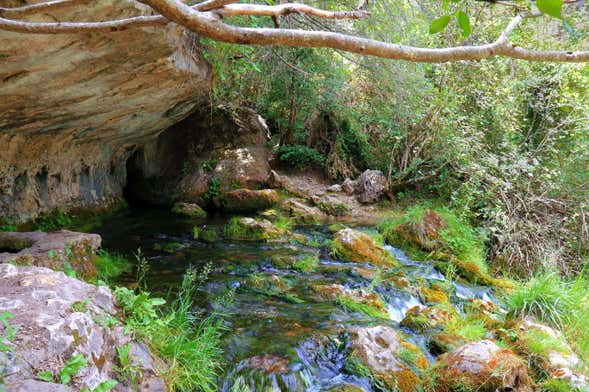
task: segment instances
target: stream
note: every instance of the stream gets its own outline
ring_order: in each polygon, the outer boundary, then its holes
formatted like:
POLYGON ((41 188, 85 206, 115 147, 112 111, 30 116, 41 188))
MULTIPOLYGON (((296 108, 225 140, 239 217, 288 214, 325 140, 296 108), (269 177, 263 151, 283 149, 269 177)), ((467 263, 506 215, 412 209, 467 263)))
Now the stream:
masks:
MULTIPOLYGON (((454 285, 450 300, 460 312, 469 297, 496 301, 491 288, 445 281, 445 277, 431 263, 412 260, 401 250, 388 245, 384 246, 403 264, 390 273, 405 278, 410 284, 405 289, 388 283, 387 279, 371 286, 374 266, 343 262, 331 258, 328 243, 332 235, 326 225, 296 226, 291 231, 305 236, 312 247, 297 241, 274 242, 230 241, 223 239, 209 244, 193 238, 193 226, 204 226, 221 228, 231 216, 214 215, 202 221, 174 215, 164 210, 146 209, 123 211, 93 230, 102 236, 104 249, 123 254, 133 260, 133 254, 139 247, 149 262, 146 280, 150 292, 163 295, 178 288, 187 269, 193 265, 197 270, 210 269, 208 280, 199 290, 197 305, 210 311, 215 306, 223 313, 227 326, 225 337, 226 366, 219 384, 222 391, 315 391, 342 390, 337 386, 352 385, 366 391, 374 390, 367 379, 346 374, 343 370, 345 358, 345 337, 342 332, 354 326, 386 325, 402 331, 412 343, 420 347, 430 362, 436 360, 427 347, 428 334, 420 334, 399 325, 408 309, 421 303, 420 298, 410 288, 438 283, 454 285), (360 313, 348 312, 334 302, 318 300, 311 285, 336 283, 351 289, 372 288, 385 303, 389 319, 375 319, 360 313), (299 272, 289 268, 279 268, 271 261, 278 256, 290 257, 318 251, 320 263, 314 272, 299 272), (233 299, 214 306, 215 299, 233 291, 233 299), (170 243, 174 244, 173 249, 157 250, 170 243), (255 287, 251 287, 254 280, 261 282, 255 287)), ((134 276, 123 276, 121 284, 134 283, 134 276)), ((364 227, 355 227, 360 230, 369 230, 364 227)))

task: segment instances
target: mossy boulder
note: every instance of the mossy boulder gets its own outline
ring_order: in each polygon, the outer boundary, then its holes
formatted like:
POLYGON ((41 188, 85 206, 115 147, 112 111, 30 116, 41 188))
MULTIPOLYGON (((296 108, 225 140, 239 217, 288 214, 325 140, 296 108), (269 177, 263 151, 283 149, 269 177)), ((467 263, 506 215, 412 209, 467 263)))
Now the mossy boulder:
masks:
POLYGON ((400 224, 394 228, 394 232, 388 234, 398 236, 389 239, 391 243, 399 242, 398 239, 405 243, 427 251, 439 250, 443 249, 444 244, 441 238, 441 232, 448 227, 442 216, 435 211, 431 210, 425 210, 419 219, 412 219, 400 224))
POLYGON ((412 329, 419 332, 429 331, 441 328, 447 324, 454 317, 455 313, 453 310, 435 306, 426 307, 421 305, 417 305, 409 309, 400 324, 405 327, 412 329))
POLYGON ((346 372, 367 378, 372 381, 373 385, 383 387, 389 390, 404 392, 414 392, 421 388, 420 376, 416 373, 417 369, 427 366, 427 362, 419 349, 412 345, 405 345, 401 336, 392 328, 385 326, 374 326, 376 327, 358 328, 351 330, 349 334, 350 342, 350 353, 344 368, 346 372))
POLYGON ((333 240, 331 244, 332 248, 332 254, 341 260, 373 264, 378 267, 392 267, 398 264, 397 260, 371 237, 367 234, 350 228, 346 228, 335 233, 333 240))
POLYGON ((429 340, 427 344, 430 351, 435 355, 439 355, 456 349, 466 344, 468 342, 459 336, 452 334, 442 333, 438 333, 430 336, 429 340))
MULTIPOLYGON (((315 299, 320 301, 337 302, 342 302, 342 299, 346 299, 355 303, 369 307, 368 312, 373 314, 377 314, 382 317, 386 317, 388 315, 385 304, 377 294, 371 291, 363 289, 351 289, 339 284, 331 284, 327 285, 311 285, 311 288, 315 294, 315 299), (369 311, 374 309, 374 312, 369 311)), ((349 309, 352 310, 359 310, 363 308, 358 305, 357 309, 349 309)))
POLYGON ((169 242, 165 243, 156 243, 153 245, 153 249, 158 251, 162 251, 168 253, 174 253, 180 250, 184 246, 182 243, 176 242, 169 242))
POLYGON ((282 202, 281 205, 282 210, 295 221, 298 223, 307 224, 315 224, 327 220, 327 215, 317 207, 307 205, 302 199, 290 198, 282 202))
POLYGON ((214 227, 210 227, 204 226, 199 229, 198 235, 198 239, 203 242, 209 243, 213 243, 219 241, 220 237, 218 229, 214 227))
POLYGON ((227 238, 235 240, 246 240, 263 241, 277 239, 284 235, 286 231, 274 225, 269 221, 264 219, 256 219, 248 217, 233 217, 224 228, 224 234, 227 238))
POLYGON ((430 303, 448 303, 448 298, 446 294, 441 290, 432 288, 422 287, 420 290, 420 297, 422 301, 427 304, 430 303))
POLYGON ((243 188, 224 193, 214 198, 213 200, 216 207, 229 212, 248 212, 264 210, 274 205, 279 201, 280 197, 279 193, 273 189, 252 190, 243 188))
POLYGON ((201 218, 206 218, 207 214, 197 203, 176 202, 173 206, 171 211, 176 214, 190 217, 201 218))
POLYGON ((336 197, 328 195, 324 196, 320 196, 314 195, 312 199, 316 206, 324 213, 328 215, 338 217, 346 215, 350 210, 350 205, 336 197))
POLYGON ((575 389, 586 390, 589 388, 589 379, 588 375, 581 372, 582 364, 581 360, 573 350, 562 333, 546 325, 538 323, 529 319, 513 322, 509 325, 512 332, 509 339, 515 351, 522 356, 527 357, 534 367, 542 373, 549 375, 553 379, 559 379, 575 389))
POLYGON ((433 383, 436 391, 444 392, 457 391, 473 391, 486 392, 505 391, 530 392, 534 390, 534 382, 528 374, 526 362, 510 350, 501 348, 494 342, 490 340, 482 340, 477 342, 467 344, 459 348, 440 356, 431 371, 433 383))

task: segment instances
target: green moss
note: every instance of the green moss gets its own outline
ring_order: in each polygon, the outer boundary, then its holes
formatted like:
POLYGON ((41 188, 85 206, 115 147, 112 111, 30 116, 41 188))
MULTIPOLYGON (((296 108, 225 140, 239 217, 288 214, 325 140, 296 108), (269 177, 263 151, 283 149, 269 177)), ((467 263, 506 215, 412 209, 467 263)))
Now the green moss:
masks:
POLYGON ((46 232, 55 231, 70 225, 74 222, 71 217, 66 215, 62 210, 58 209, 53 212, 49 214, 41 216, 34 221, 34 226, 36 230, 44 231, 46 232))
POLYGON ((198 204, 190 203, 175 203, 172 208, 171 212, 175 214, 182 215, 195 218, 206 218, 207 214, 198 204))
POLYGON ((340 223, 336 223, 329 225, 327 228, 329 232, 334 233, 346 228, 346 227, 344 224, 340 223))
POLYGON ((154 250, 163 251, 167 253, 174 253, 181 249, 184 245, 182 243, 176 242, 170 242, 162 244, 158 243, 154 244, 153 248, 154 250))
POLYGON ((297 270, 307 273, 312 272, 318 267, 319 263, 319 259, 317 254, 306 254, 299 257, 293 266, 297 270))
POLYGON ((582 388, 572 386, 570 383, 565 380, 561 379, 556 379, 552 378, 546 380, 540 384, 541 390, 545 392, 583 392, 582 388))
POLYGON ((346 215, 350 211, 350 207, 348 204, 341 202, 334 202, 322 201, 317 204, 317 206, 320 210, 325 213, 332 216, 341 216, 346 215))
POLYGON ((233 217, 229 221, 224 228, 224 234, 228 239, 243 240, 266 240, 279 238, 285 231, 273 225, 266 221, 267 225, 262 222, 244 221, 249 218, 233 217))
POLYGON ((208 243, 213 243, 219 241, 219 232, 217 228, 211 227, 203 227, 199 229, 198 239, 201 241, 208 243))
POLYGON ((345 311, 359 313, 366 315, 372 318, 390 318, 387 312, 370 305, 358 302, 346 296, 339 296, 337 299, 337 304, 345 310, 345 311))

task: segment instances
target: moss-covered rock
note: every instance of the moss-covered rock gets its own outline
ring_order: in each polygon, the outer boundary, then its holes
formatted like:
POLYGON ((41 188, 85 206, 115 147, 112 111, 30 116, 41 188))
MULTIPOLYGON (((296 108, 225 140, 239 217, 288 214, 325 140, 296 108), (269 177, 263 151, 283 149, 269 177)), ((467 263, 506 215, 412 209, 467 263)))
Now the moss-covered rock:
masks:
POLYGON ((379 267, 392 267, 398 264, 397 260, 371 237, 367 234, 356 230, 346 228, 335 233, 334 238, 331 244, 332 248, 332 254, 336 257, 343 260, 356 262, 369 263, 379 267))
POLYGON ((194 203, 177 202, 173 206, 171 211, 176 214, 181 215, 198 218, 206 218, 207 214, 198 204, 194 203))
POLYGON ((168 253, 174 253, 181 249, 184 245, 182 243, 176 242, 169 242, 165 243, 156 243, 153 245, 153 249, 158 251, 162 251, 168 253))
POLYGON ((350 205, 336 197, 327 195, 325 196, 313 196, 312 199, 316 206, 324 213, 328 215, 337 217, 346 215, 350 210, 350 205))
POLYGON ((490 392, 510 390, 510 391, 529 392, 534 391, 534 382, 528 374, 526 362, 510 350, 503 349, 491 340, 482 340, 477 342, 467 344, 439 357, 431 371, 433 390, 442 392, 459 391, 471 391, 490 392))
POLYGON ((213 243, 219 241, 220 237, 218 229, 214 227, 210 227, 204 226, 199 229, 198 235, 198 239, 203 242, 209 243, 213 243))
POLYGON ((402 338, 394 329, 384 326, 375 326, 377 327, 359 328, 354 329, 349 333, 350 339, 350 353, 344 368, 346 372, 368 378, 376 388, 404 392, 413 392, 421 389, 421 381, 419 375, 415 372, 419 369, 427 366, 427 362, 418 348, 412 345, 405 345, 402 338))
POLYGON ((441 333, 430 335, 428 343, 428 347, 433 354, 438 355, 454 350, 466 344, 467 342, 459 336, 453 334, 441 333))
POLYGON ((449 322, 454 316, 454 311, 445 308, 434 306, 427 307, 420 305, 410 308, 406 313, 405 318, 401 321, 401 325, 419 332, 427 331, 441 328, 449 322))
POLYGON ((448 303, 448 298, 446 294, 442 290, 424 287, 420 288, 420 297, 422 301, 427 304, 430 303, 448 303))
POLYGON ((331 284, 327 285, 311 285, 311 288, 315 294, 314 296, 316 300, 323 301, 336 302, 346 310, 365 314, 372 317, 383 318, 388 318, 388 313, 385 304, 377 294, 371 291, 363 289, 351 289, 339 284, 331 284))
POLYGON ((224 193, 214 198, 213 200, 216 207, 229 212, 248 212, 264 210, 274 205, 279 201, 280 197, 279 193, 275 189, 252 190, 243 188, 224 193))
POLYGON ((277 227, 267 220, 263 219, 257 219, 246 217, 233 217, 224 228, 224 234, 227 238, 235 240, 251 240, 260 241, 276 239, 285 234, 286 230, 277 227))
POLYGON ((442 216, 435 211, 431 210, 425 210, 419 219, 411 219, 395 227, 392 232, 388 233, 389 238, 387 240, 392 243, 398 242, 399 239, 406 243, 421 249, 430 251, 443 249, 444 244, 441 238, 441 231, 445 229, 447 225, 442 216), (396 235, 396 237, 391 236, 396 235))
POLYGON ((315 224, 326 220, 327 218, 326 214, 319 209, 319 208, 307 205, 302 199, 290 198, 282 202, 281 205, 282 210, 295 221, 298 223, 307 224, 315 224))

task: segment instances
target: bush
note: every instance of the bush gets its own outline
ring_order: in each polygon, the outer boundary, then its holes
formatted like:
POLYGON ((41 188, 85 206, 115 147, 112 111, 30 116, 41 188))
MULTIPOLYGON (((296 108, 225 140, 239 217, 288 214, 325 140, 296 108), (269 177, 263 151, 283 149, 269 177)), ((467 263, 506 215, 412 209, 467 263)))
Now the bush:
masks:
POLYGON ((319 168, 323 168, 325 165, 325 158, 314 149, 301 145, 286 145, 278 147, 275 151, 278 158, 282 163, 300 170, 308 169, 312 167, 319 168))

